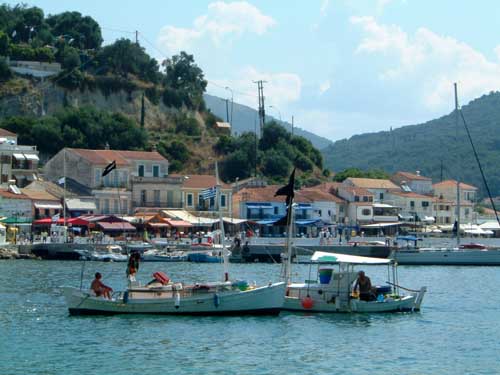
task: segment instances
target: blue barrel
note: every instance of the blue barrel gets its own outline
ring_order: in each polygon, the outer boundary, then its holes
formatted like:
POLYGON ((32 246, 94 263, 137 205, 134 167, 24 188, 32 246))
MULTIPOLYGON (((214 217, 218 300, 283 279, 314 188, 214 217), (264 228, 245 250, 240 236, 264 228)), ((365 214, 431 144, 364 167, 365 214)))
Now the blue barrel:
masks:
POLYGON ((326 268, 322 269, 319 269, 319 276, 320 284, 328 284, 330 283, 333 271, 331 268, 326 268))

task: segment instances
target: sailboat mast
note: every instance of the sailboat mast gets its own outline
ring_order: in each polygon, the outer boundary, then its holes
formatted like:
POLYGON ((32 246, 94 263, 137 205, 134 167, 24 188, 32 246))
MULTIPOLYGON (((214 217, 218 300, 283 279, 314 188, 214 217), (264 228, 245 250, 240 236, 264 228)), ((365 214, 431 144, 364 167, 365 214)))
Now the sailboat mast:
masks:
POLYGON ((224 277, 224 281, 229 281, 229 261, 225 246, 225 235, 224 224, 221 209, 221 186, 219 178, 218 168, 218 164, 216 160, 215 164, 216 182, 216 193, 217 207, 219 215, 219 221, 220 223, 221 235, 222 253, 223 257, 224 277))
POLYGON ((461 209, 460 204, 460 167, 459 169, 460 163, 460 156, 458 150, 459 125, 459 109, 457 89, 457 83, 454 83, 455 108, 456 133, 456 137, 455 144, 457 148, 457 175, 456 177, 457 181, 456 190, 457 208, 456 212, 457 234, 456 232, 457 248, 460 244, 460 213, 461 209))
POLYGON ((63 175, 64 181, 63 200, 63 204, 64 228, 65 226, 64 233, 64 242, 67 242, 67 232, 66 225, 67 227, 66 208, 66 148, 64 148, 63 155, 63 175))

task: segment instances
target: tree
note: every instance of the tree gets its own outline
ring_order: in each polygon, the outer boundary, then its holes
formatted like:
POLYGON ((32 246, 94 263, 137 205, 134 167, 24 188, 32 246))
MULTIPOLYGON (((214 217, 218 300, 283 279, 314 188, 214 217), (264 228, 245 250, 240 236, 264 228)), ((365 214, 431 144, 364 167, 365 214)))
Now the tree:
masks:
POLYGON ((98 67, 97 74, 104 74, 111 73, 122 76, 126 78, 129 74, 133 74, 138 77, 146 81, 158 83, 160 75, 157 61, 153 59, 145 52, 144 48, 133 42, 128 39, 120 39, 112 44, 103 48, 97 56, 98 67))
POLYGON ((0 56, 7 56, 9 48, 9 39, 8 35, 4 32, 0 31, 0 56))
POLYGON ((282 179, 288 176, 292 168, 292 164, 286 157, 274 150, 268 150, 264 155, 263 160, 263 164, 262 169, 265 175, 274 177, 278 179, 282 179))
POLYGON ((0 58, 0 82, 5 82, 12 78, 13 74, 6 62, 4 58, 0 58))
POLYGON ((161 64, 164 66, 166 75, 164 79, 164 83, 166 87, 176 92, 188 108, 199 109, 203 103, 203 94, 207 86, 207 82, 204 78, 203 71, 195 64, 193 55, 190 55, 185 52, 181 52, 180 55, 175 55, 171 58, 166 60, 161 64))
POLYGON ((68 41, 72 39, 71 45, 80 49, 99 49, 103 41, 100 26, 94 19, 89 16, 82 16, 81 13, 75 11, 73 12, 65 12, 47 17, 46 21, 48 25, 50 25, 53 35, 68 41))
POLYGON ((229 155, 222 163, 221 173, 221 177, 226 181, 233 180, 237 177, 241 179, 251 176, 252 170, 252 162, 244 151, 238 150, 229 155))
POLYGON ((263 130, 263 134, 259 142, 259 148, 264 151, 271 149, 281 140, 285 141, 286 143, 290 142, 291 135, 284 127, 278 124, 274 121, 265 124, 263 130))

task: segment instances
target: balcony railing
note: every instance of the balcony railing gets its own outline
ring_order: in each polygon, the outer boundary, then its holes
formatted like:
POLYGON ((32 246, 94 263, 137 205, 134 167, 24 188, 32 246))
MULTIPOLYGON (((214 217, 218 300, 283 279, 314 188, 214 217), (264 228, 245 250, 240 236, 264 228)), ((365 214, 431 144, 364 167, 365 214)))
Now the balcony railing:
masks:
POLYGON ((184 206, 182 202, 178 202, 158 201, 133 201, 134 208, 135 207, 146 207, 150 208, 154 207, 169 208, 176 208, 174 209, 184 208, 184 206))
POLYGON ((131 181, 134 183, 152 183, 173 184, 181 184, 182 180, 181 179, 177 177, 165 176, 160 176, 156 177, 152 176, 141 176, 131 175, 131 181))

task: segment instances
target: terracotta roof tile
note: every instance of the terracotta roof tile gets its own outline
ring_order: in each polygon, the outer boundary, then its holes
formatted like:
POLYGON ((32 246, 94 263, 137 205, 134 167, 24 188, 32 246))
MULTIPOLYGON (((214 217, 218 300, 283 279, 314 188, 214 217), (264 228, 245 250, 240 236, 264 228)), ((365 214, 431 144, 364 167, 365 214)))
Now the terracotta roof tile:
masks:
POLYGON ((75 153, 87 160, 92 164, 105 166, 115 160, 118 166, 125 166, 130 165, 132 160, 161 161, 168 161, 163 156, 156 151, 133 151, 111 150, 101 150, 79 149, 68 148, 68 151, 75 153))
POLYGON ((361 187, 356 187, 350 186, 342 185, 338 188, 341 190, 352 193, 359 196, 374 196, 374 194, 366 189, 361 187))
POLYGON ((0 136, 4 137, 9 136, 7 137, 12 137, 16 136, 16 134, 6 129, 2 128, 0 128, 0 136))
POLYGON ((34 200, 55 201, 59 202, 60 201, 58 198, 51 194, 43 190, 38 190, 26 188, 22 189, 21 188, 22 193, 29 197, 30 199, 34 200))
MULTIPOLYGON (((446 180, 432 185, 434 189, 437 188, 443 187, 444 188, 456 187, 458 181, 454 180, 446 180)), ((478 188, 474 186, 460 182, 460 189, 469 190, 477 190, 478 188)))
POLYGON ((346 179, 356 186, 367 189, 371 188, 374 189, 399 189, 399 187, 389 180, 382 179, 360 178, 356 178, 350 177, 346 179))
POLYGON ((0 190, 0 196, 4 198, 11 199, 30 199, 29 197, 24 194, 15 194, 11 192, 4 190, 0 190))
POLYGON ((432 196, 424 195, 412 192, 393 191, 392 191, 388 194, 396 195, 402 197, 412 198, 427 199, 433 199, 433 197, 432 196))
POLYGON ((409 172, 397 171, 393 176, 393 177, 397 177, 399 176, 403 178, 404 179, 410 180, 414 180, 431 181, 431 178, 420 175, 414 174, 409 172))

